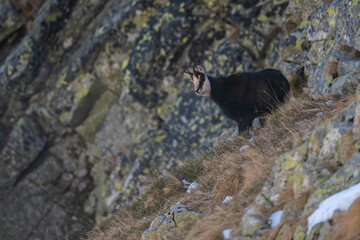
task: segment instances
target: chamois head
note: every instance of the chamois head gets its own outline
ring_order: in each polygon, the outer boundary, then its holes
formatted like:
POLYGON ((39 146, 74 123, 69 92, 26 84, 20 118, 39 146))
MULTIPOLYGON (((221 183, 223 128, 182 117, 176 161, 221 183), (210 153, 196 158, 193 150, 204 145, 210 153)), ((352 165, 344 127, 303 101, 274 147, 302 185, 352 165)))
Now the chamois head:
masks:
POLYGON ((198 95, 202 96, 206 96, 210 97, 211 89, 210 81, 209 80, 207 76, 203 67, 199 64, 195 64, 194 66, 193 64, 193 72, 192 74, 188 68, 184 71, 185 76, 191 80, 194 86, 195 93, 198 95))

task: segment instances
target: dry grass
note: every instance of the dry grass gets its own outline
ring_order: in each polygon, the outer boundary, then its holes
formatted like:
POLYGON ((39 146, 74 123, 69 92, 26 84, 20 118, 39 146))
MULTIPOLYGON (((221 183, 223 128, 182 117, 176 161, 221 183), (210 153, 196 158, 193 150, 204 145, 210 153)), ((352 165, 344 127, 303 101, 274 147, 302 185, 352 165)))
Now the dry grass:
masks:
POLYGON ((121 239, 126 239, 133 240, 141 238, 141 231, 138 230, 142 229, 144 230, 148 227, 149 221, 144 221, 137 219, 133 218, 128 210, 120 210, 117 214, 109 216, 103 220, 101 224, 95 226, 93 230, 89 233, 88 238, 91 239, 100 239, 104 240, 121 239))
POLYGON ((102 222, 94 226, 93 230, 88 233, 88 239, 99 240, 117 239, 122 240, 140 239, 142 232, 147 229, 154 218, 159 215, 164 214, 163 209, 168 209, 171 204, 181 195, 184 194, 184 189, 180 180, 179 180, 171 174, 166 172, 161 174, 159 173, 150 180, 148 185, 143 194, 132 202, 132 204, 123 209, 121 209, 116 213, 109 216, 102 220, 102 222))
POLYGON ((360 240, 360 230, 359 226, 360 220, 360 199, 357 199, 350 208, 347 212, 341 213, 336 217, 335 218, 332 222, 336 223, 329 235, 329 239, 334 240, 360 240))
MULTIPOLYGON (((106 236, 112 236, 117 239, 134 239, 140 236, 154 218, 168 211, 169 207, 179 201, 191 209, 200 212, 201 216, 197 222, 185 230, 173 229, 167 233, 165 239, 205 239, 209 240, 222 239, 222 230, 228 228, 238 229, 232 234, 238 235, 241 228, 241 220, 244 210, 255 198, 260 191, 270 172, 275 161, 281 153, 285 152, 302 143, 303 136, 307 136, 313 128, 336 113, 333 109, 343 108, 349 101, 344 102, 340 100, 331 105, 323 104, 330 99, 336 98, 338 96, 329 96, 314 100, 305 95, 298 98, 293 99, 268 117, 264 127, 256 131, 254 141, 249 141, 243 137, 239 137, 231 142, 225 142, 202 154, 196 158, 188 159, 169 173, 163 173, 153 178, 143 194, 127 208, 127 212, 121 211, 112 217, 112 221, 103 223, 89 234, 89 239, 112 239, 106 236), (182 178, 199 183, 199 188, 190 194, 186 194, 181 182, 182 178), (220 203, 228 195, 234 196, 233 200, 225 204, 220 203), (245 151, 240 152, 239 148, 244 145, 250 145, 245 151), (323 112, 322 117, 315 117, 318 112, 323 112), (146 220, 142 221, 143 216, 146 216, 146 220)), ((290 188, 287 195, 282 196, 283 201, 272 210, 278 209, 295 197, 290 188)), ((308 196, 297 199, 297 206, 304 206, 308 196)), ((277 229, 270 231, 268 236, 278 236, 277 229)))
POLYGON ((161 205, 165 203, 168 199, 183 191, 184 189, 183 185, 181 181, 171 174, 167 172, 166 172, 162 174, 159 173, 159 175, 151 180, 150 179, 150 183, 145 191, 147 193, 147 197, 145 203, 145 207, 148 208, 155 205, 161 205))
POLYGON ((342 144, 340 145, 339 154, 339 160, 341 164, 345 164, 348 159, 358 150, 356 147, 356 143, 358 140, 357 134, 354 134, 354 129, 355 128, 351 127, 343 134, 342 139, 342 144))

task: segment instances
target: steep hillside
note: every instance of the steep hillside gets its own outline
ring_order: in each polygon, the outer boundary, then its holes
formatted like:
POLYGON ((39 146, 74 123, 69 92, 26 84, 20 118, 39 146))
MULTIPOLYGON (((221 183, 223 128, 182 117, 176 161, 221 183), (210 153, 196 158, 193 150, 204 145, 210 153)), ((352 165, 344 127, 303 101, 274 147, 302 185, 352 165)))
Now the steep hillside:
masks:
POLYGON ((89 239, 209 239, 292 239, 296 240, 313 239, 360 239, 360 233, 356 224, 360 216, 357 211, 360 194, 359 176, 360 164, 360 88, 355 92, 360 79, 359 33, 357 31, 360 20, 358 14, 360 6, 357 2, 349 1, 304 2, 290 1, 284 13, 285 18, 282 26, 289 34, 279 43, 279 58, 274 65, 282 70, 292 82, 294 92, 303 89, 306 93, 293 95, 291 101, 269 116, 264 127, 253 129, 254 139, 232 136, 231 131, 222 135, 219 145, 202 152, 198 157, 188 159, 168 172, 159 173, 157 177, 152 178, 142 195, 127 207, 106 218, 89 233, 89 239), (192 182, 194 187, 188 186, 192 182))
MULTIPOLYGON (((360 235, 356 223, 358 215, 350 210, 341 216, 331 214, 329 221, 319 221, 310 231, 307 218, 319 205, 325 199, 360 182, 359 176, 360 158, 359 118, 360 101, 355 101, 354 93, 344 96, 332 95, 312 101, 307 95, 298 97, 282 107, 268 118, 265 127, 255 130, 255 136, 253 140, 240 137, 220 143, 214 148, 201 154, 196 158, 188 159, 171 171, 162 173, 150 181, 148 186, 141 196, 127 207, 107 217, 89 233, 89 239, 210 239, 320 239, 358 239, 360 235), (271 217, 275 213, 280 213, 280 217, 272 228, 271 217), (198 186, 188 192, 189 186, 187 182, 197 182, 198 186), (345 237, 332 237, 341 234, 345 237)), ((339 200, 352 205, 348 198, 339 200)))

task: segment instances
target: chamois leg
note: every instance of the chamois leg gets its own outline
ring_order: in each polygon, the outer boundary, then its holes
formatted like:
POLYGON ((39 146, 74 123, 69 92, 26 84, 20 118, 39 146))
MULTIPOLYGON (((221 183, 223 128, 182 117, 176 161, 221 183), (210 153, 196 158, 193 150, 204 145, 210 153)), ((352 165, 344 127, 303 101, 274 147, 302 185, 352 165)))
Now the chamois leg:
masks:
POLYGON ((239 135, 248 128, 243 125, 245 124, 240 123, 242 124, 238 124, 238 133, 239 135))
POLYGON ((255 118, 252 116, 248 116, 242 119, 237 121, 238 129, 239 130, 238 134, 240 134, 244 131, 249 129, 252 125, 252 120, 255 118))

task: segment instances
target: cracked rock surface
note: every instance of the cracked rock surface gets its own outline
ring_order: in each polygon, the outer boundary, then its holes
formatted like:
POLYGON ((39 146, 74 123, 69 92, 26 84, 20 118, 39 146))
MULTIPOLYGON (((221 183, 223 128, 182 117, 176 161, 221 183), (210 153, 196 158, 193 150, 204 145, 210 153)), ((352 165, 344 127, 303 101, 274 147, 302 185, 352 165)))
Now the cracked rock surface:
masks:
POLYGON ((202 63, 210 74, 226 75, 245 70, 251 71, 270 66, 277 60, 279 44, 285 33, 279 30, 288 1, 257 0, 240 2, 232 0, 222 2, 198 0, 194 1, 184 0, 155 1, 145 0, 38 0, 30 1, 0 0, 0 239, 78 239, 86 229, 82 228, 84 219, 100 220, 105 212, 113 211, 131 201, 143 185, 145 177, 158 170, 169 169, 185 159, 196 155, 199 150, 208 149, 223 131, 235 128, 236 124, 225 118, 218 107, 208 99, 196 97, 189 82, 183 77, 183 69, 197 62, 202 63))

